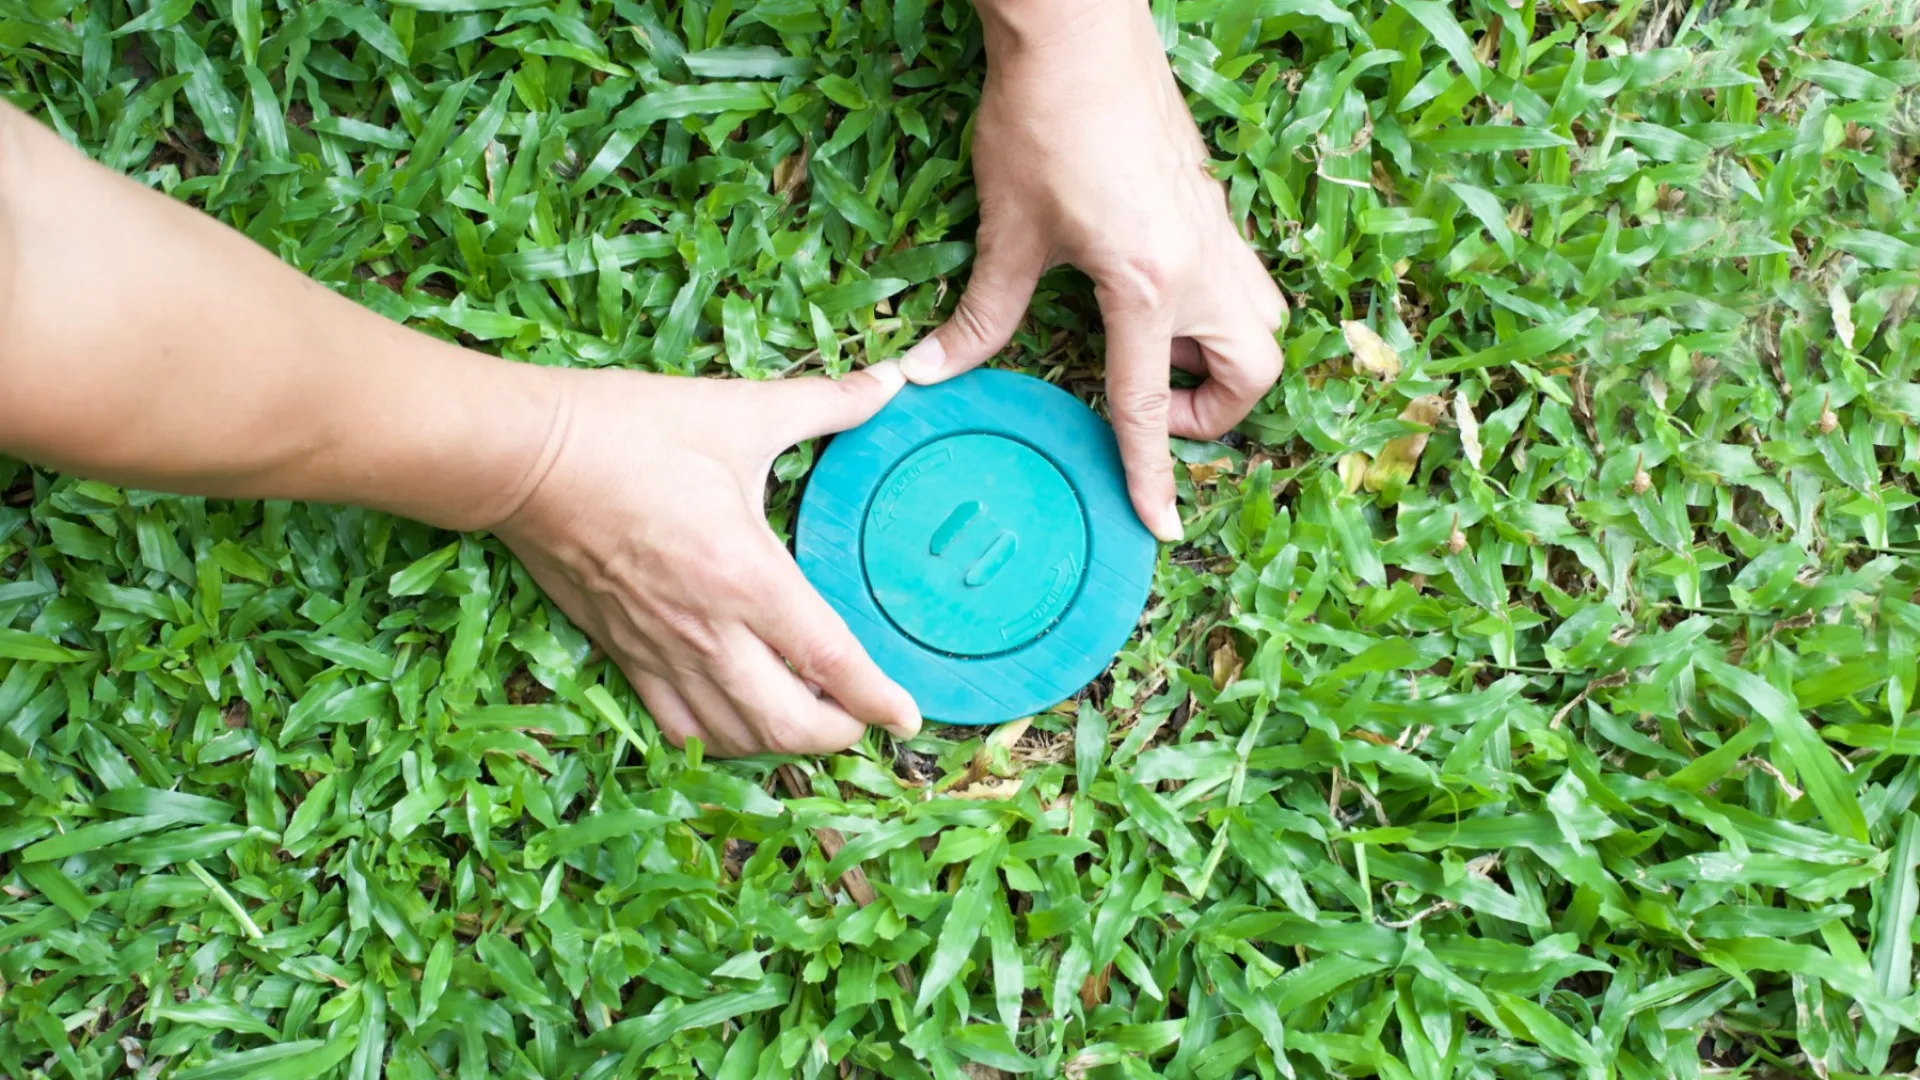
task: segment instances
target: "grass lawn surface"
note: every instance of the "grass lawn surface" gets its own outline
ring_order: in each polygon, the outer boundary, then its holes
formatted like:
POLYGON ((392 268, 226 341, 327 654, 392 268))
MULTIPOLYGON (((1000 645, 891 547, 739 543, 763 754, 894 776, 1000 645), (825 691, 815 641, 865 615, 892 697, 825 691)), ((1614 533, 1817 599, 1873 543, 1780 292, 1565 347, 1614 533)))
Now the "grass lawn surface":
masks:
MULTIPOLYGON (((1165 549, 1142 630, 1085 699, 997 732, 946 729, 820 761, 709 763, 666 747, 632 693, 496 544, 353 509, 160 497, 0 463, 0 1076, 227 1078, 1254 1078, 1849 1077, 1914 1069, 1920 606, 1917 155, 1920 151, 1920 15, 1911 1, 1155 0, 1160 30, 1231 197, 1293 303, 1284 381, 1223 444, 1179 444, 1186 545, 1165 549)), ((972 9, 957 0, 561 0, 0 0, 0 92, 109 165, 222 218, 327 286, 408 325, 525 361, 762 378, 895 356, 950 307, 964 282, 977 203, 966 162, 984 60, 972 9)), ((1103 340, 1088 287, 1053 273, 1004 360, 1097 400, 1103 340)), ((783 457, 772 501, 783 530, 814 449, 783 457)))

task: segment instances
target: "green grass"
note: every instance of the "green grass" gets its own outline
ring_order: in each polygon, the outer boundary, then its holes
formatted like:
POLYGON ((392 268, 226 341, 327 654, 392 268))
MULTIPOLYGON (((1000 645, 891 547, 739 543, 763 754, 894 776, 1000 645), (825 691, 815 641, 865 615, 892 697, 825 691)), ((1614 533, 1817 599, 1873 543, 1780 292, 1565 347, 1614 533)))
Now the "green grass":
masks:
MULTIPOLYGON (((994 738, 956 729, 795 765, 698 762, 665 747, 628 688, 495 545, 356 510, 154 497, 0 463, 0 1073, 8 1077, 640 1077, 1548 1077, 1837 1076, 1913 1069, 1920 729, 1910 723, 1920 642, 1918 327, 1920 63, 1911 2, 1505 4, 1503 0, 1162 0, 1154 9, 1232 199, 1294 302, 1284 383, 1227 444, 1179 446, 1190 543, 1166 554, 1143 631, 1086 701, 994 738), (1362 336, 1358 367, 1339 324, 1371 325, 1403 369, 1362 336)), ((221 217, 329 286, 397 320, 527 361, 762 377, 895 355, 958 294, 976 204, 965 159, 983 59, 971 11, 957 0, 565 3, 0 0, 0 91, 112 166, 221 217)), ((1098 314, 1081 280, 1050 275, 1005 362, 1098 394, 1098 314)), ((783 528, 810 449, 783 458, 773 502, 783 528)))

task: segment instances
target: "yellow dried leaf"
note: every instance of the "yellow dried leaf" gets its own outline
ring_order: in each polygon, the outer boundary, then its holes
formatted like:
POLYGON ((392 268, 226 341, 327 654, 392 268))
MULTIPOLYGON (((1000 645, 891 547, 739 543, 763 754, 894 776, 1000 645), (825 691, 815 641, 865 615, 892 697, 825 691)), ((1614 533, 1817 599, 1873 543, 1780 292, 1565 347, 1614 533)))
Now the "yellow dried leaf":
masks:
POLYGON ((1188 464, 1186 468, 1193 483, 1198 486, 1204 486, 1214 484, 1220 475, 1232 472, 1232 458, 1223 456, 1212 461, 1188 464))
POLYGON ((1431 427, 1436 424, 1445 413, 1447 400, 1439 395, 1422 395, 1411 400, 1398 417, 1402 421, 1431 427))
POLYGON ((806 183, 811 150, 809 142, 804 141, 799 151, 786 157, 775 165, 773 178, 774 194, 787 202, 792 202, 800 188, 806 183))
POLYGON ((1217 628, 1211 636, 1211 672, 1213 684, 1216 690, 1221 690, 1238 679, 1244 667, 1245 660, 1238 653, 1232 632, 1224 628, 1217 628))
POLYGON ((1453 399, 1453 415, 1459 430, 1463 453, 1470 465, 1476 470, 1480 468, 1483 450, 1479 435, 1479 424, 1470 404, 1464 395, 1456 394, 1453 399))
POLYGON ((1353 355, 1355 368, 1386 382, 1392 382, 1402 370, 1402 363, 1398 354, 1374 331, 1364 324, 1356 321, 1342 322, 1343 335, 1353 355))
POLYGON ((1368 455, 1362 452, 1353 452, 1340 457, 1338 464, 1338 473, 1344 490, 1349 494, 1358 490, 1367 471, 1370 461, 1368 455))
POLYGON ((1009 750, 1022 738, 1032 725, 1032 717, 1010 721, 998 727, 984 742, 987 746, 996 746, 1009 750))
POLYGON ((1828 299, 1836 335, 1842 344, 1849 348, 1853 347, 1856 329, 1852 317, 1851 302, 1844 288, 1837 281, 1829 290, 1828 299))
POLYGON ((1499 49, 1501 21, 1497 15, 1493 18, 1493 24, 1475 45, 1473 51, 1476 58, 1482 64, 1491 65, 1494 57, 1499 49))
MULTIPOLYGON (((1403 484, 1411 479, 1430 436, 1428 432, 1419 432, 1394 438, 1385 445, 1364 474, 1363 483, 1368 492, 1382 492, 1394 483, 1403 484)), ((1438 395, 1423 395, 1411 401, 1399 416, 1404 421, 1431 427, 1443 413, 1446 402, 1438 395)))
POLYGON ((947 797, 972 801, 991 800, 1008 800, 1018 797, 1022 784, 1021 778, 1014 778, 988 778, 963 789, 953 790, 943 793, 947 797))
POLYGON ((949 785, 946 794, 957 794, 995 776, 996 759, 1006 761, 1015 746, 1031 727, 1033 719, 1029 717, 1012 721, 998 727, 983 740, 964 772, 949 785))

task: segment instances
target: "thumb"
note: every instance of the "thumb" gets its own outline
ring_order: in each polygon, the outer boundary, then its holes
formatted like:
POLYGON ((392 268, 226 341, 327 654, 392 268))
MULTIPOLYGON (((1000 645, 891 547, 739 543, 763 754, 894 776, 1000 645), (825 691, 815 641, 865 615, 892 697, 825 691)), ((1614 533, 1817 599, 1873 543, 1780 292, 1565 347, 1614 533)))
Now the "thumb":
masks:
POLYGON ((906 378, 920 385, 939 382, 974 368, 1006 346, 1024 316, 1042 271, 1041 260, 984 239, 970 280, 952 316, 934 332, 911 348, 901 359, 906 378))
POLYGON ((761 393, 759 414, 762 431, 774 436, 780 450, 803 440, 841 432, 864 423, 888 403, 906 383, 898 361, 887 360, 839 379, 818 376, 753 384, 761 393))

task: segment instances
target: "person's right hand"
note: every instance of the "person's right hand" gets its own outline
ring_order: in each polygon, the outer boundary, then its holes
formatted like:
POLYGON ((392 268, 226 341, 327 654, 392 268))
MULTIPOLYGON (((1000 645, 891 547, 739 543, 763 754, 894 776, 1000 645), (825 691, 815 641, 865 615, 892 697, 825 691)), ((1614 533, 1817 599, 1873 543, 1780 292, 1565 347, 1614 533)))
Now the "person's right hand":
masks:
POLYGON ((620 371, 555 371, 567 401, 550 462, 525 503, 494 528, 552 599, 621 666, 669 741, 679 747, 695 736, 720 756, 833 752, 852 746, 870 723, 911 738, 921 722, 914 700, 868 658, 841 618, 811 587, 767 523, 762 506, 768 470, 778 454, 798 441, 852 428, 878 411, 905 382, 896 365, 886 362, 840 380, 808 378, 771 382, 682 378, 620 371))
POLYGON ((1171 71, 1148 6, 1135 0, 975 0, 985 23, 988 63, 986 85, 975 123, 972 163, 981 201, 977 256, 968 284, 951 318, 902 357, 906 374, 915 383, 937 383, 977 366, 1005 346, 1023 319, 1039 278, 1051 266, 1070 263, 1091 277, 1106 329, 1108 398, 1133 503, 1142 522, 1162 540, 1178 541, 1182 533, 1169 438, 1218 439, 1245 418, 1279 379, 1283 357, 1274 335, 1285 321, 1286 300, 1230 215, 1224 190, 1207 169, 1209 152, 1171 71), (1192 391, 1169 386, 1174 366, 1205 377, 1192 391))

